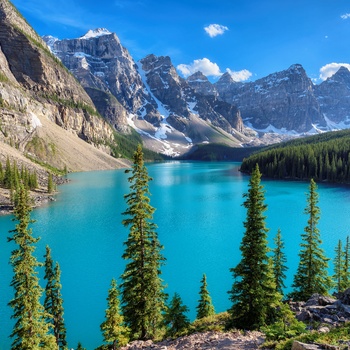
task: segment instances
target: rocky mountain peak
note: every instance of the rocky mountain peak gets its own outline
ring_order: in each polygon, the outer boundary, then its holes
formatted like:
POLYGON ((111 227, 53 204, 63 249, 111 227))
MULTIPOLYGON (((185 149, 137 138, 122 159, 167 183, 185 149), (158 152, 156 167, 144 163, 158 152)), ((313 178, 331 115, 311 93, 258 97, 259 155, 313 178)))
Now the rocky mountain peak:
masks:
POLYGON ((110 35, 112 34, 108 29, 104 28, 97 28, 93 30, 89 30, 86 34, 79 38, 80 39, 89 39, 98 37, 106 35, 110 35))
POLYGON ((194 82, 200 82, 205 83, 210 81, 208 79, 202 72, 198 71, 197 72, 191 75, 187 78, 187 82, 191 83, 194 82))
POLYGON ((217 85, 224 84, 228 84, 235 83, 235 82, 232 77, 230 73, 226 72, 220 77, 220 78, 216 84, 217 85))
POLYGON ((349 69, 343 66, 341 66, 337 72, 332 76, 329 78, 327 78, 337 82, 348 83, 350 83, 350 73, 349 69))

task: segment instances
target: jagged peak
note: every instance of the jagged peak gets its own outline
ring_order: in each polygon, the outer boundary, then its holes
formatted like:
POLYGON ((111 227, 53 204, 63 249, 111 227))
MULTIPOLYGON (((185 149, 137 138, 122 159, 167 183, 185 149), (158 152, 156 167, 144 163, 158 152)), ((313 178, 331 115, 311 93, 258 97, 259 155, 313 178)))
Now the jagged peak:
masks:
POLYGON ((306 74, 305 70, 301 64, 294 64, 290 66, 287 70, 287 72, 296 73, 306 74))
POLYGON ((90 30, 83 36, 78 39, 89 39, 103 36, 105 35, 109 35, 113 34, 108 29, 104 28, 97 28, 93 30, 90 30))
POLYGON ((188 77, 187 80, 189 82, 195 82, 193 81, 202 82, 206 82, 210 81, 208 79, 202 72, 198 71, 188 77))
POLYGON ((217 83, 218 84, 224 84, 231 83, 235 83, 234 79, 233 79, 231 74, 229 72, 225 72, 220 78, 217 83))

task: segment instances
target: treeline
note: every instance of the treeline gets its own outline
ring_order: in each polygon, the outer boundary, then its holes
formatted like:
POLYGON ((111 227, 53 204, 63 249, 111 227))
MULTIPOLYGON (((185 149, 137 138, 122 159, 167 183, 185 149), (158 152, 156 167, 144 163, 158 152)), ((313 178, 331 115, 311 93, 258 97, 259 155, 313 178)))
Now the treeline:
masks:
POLYGON ((34 171, 30 171, 22 165, 20 170, 15 160, 12 165, 8 157, 4 169, 1 162, 0 165, 0 186, 4 188, 14 190, 18 188, 21 182, 27 189, 32 190, 38 188, 37 173, 34 171))
POLYGON ((345 131, 332 132, 291 141, 275 146, 271 146, 244 159, 241 166, 241 171, 247 173, 251 173, 256 164, 258 164, 262 175, 272 178, 279 179, 295 179, 302 180, 314 178, 317 181, 324 181, 342 183, 350 183, 350 130, 343 130, 345 131))

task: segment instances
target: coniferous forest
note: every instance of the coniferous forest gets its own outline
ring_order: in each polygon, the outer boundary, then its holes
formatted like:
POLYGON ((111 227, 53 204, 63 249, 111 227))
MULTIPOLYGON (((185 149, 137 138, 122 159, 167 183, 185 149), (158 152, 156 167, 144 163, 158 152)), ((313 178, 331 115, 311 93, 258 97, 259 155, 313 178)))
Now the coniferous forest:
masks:
POLYGON ((295 140, 268 147, 244 159, 241 166, 241 172, 250 173, 257 163, 263 176, 279 179, 304 180, 313 178, 316 181, 326 181, 336 183, 350 183, 350 130, 342 130, 344 131, 330 132, 305 138, 295 140))
MULTIPOLYGON (((217 315, 210 294, 210 286, 204 273, 198 292, 197 319, 191 323, 186 314, 188 309, 177 292, 172 297, 165 293, 166 282, 162 278, 162 267, 166 262, 153 218, 155 208, 151 207, 149 186, 150 178, 144 163, 142 146, 134 152, 132 169, 126 170, 129 174, 130 192, 124 196, 127 206, 122 224, 129 229, 129 234, 124 243, 125 249, 122 257, 126 262, 124 271, 120 277, 121 284, 116 283, 118 276, 111 281, 110 288, 106 293, 105 319, 100 326, 104 342, 98 349, 117 349, 132 340, 161 340, 167 337, 175 337, 199 331, 243 329, 264 331, 270 341, 278 342, 306 332, 306 325, 296 320, 286 300, 305 301, 314 293, 327 295, 334 290, 341 292, 348 288, 350 277, 350 249, 349 238, 344 242, 338 241, 335 247, 334 273, 331 277, 328 272, 328 259, 324 254, 318 223, 320 216, 316 181, 311 179, 306 197, 305 214, 305 226, 299 253, 299 263, 290 294, 284 295, 286 273, 288 264, 284 251, 283 228, 276 233, 273 248, 268 247, 267 234, 265 193, 258 164, 253 168, 247 191, 243 196, 243 205, 246 210, 243 238, 240 245, 241 261, 230 269, 233 278, 231 290, 226 291, 232 307, 226 312, 217 315)), ((64 316, 64 296, 61 292, 61 273, 58 261, 53 261, 54 252, 47 246, 43 264, 35 256, 36 243, 39 239, 35 238, 29 225, 33 223, 30 217, 31 205, 27 188, 21 180, 14 194, 14 214, 15 228, 10 233, 9 240, 16 244, 9 261, 13 269, 12 289, 14 294, 9 304, 13 311, 14 326, 11 334, 12 344, 11 349, 68 349, 64 316), (44 289, 40 284, 37 271, 44 267, 44 289)), ((83 349, 84 338, 76 349, 83 349)), ((329 145, 335 141, 331 138, 324 143, 329 145)))

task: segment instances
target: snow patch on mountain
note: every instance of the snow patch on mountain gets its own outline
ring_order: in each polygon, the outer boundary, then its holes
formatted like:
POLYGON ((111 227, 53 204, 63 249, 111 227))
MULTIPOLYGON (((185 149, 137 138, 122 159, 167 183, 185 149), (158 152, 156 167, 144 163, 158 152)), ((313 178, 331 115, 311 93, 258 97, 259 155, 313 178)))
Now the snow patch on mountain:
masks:
POLYGON ((83 36, 78 39, 89 39, 104 36, 104 35, 108 35, 113 34, 105 28, 96 28, 98 29, 90 30, 83 36))

